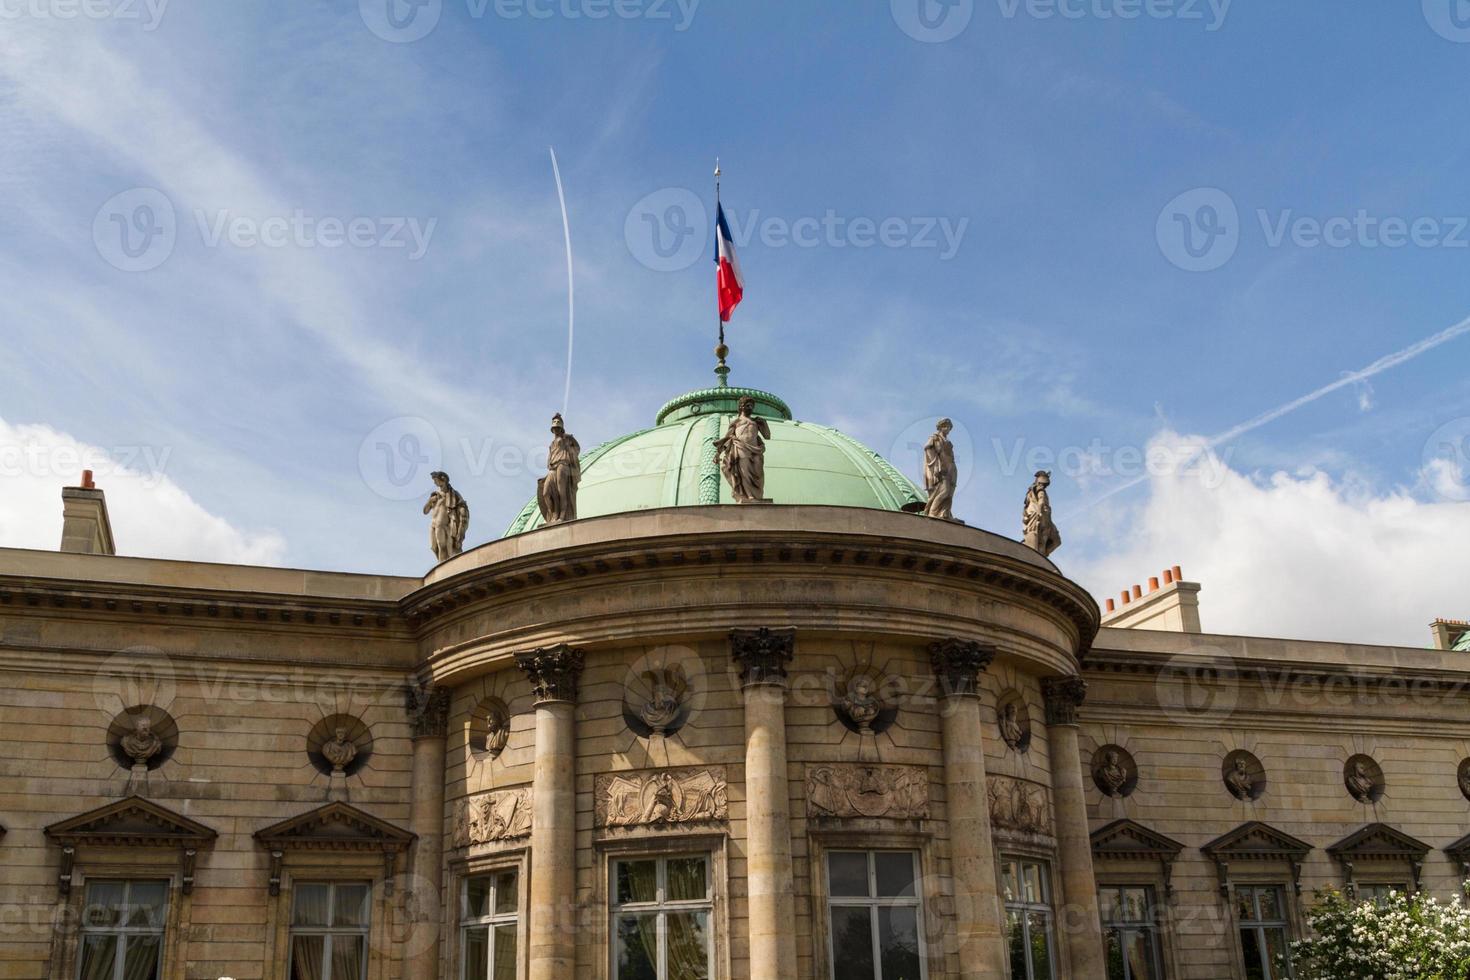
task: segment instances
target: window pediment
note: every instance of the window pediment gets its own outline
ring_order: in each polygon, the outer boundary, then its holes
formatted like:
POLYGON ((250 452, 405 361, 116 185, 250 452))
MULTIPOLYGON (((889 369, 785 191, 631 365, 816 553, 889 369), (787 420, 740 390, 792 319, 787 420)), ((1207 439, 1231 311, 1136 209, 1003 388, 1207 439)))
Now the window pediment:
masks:
POLYGON ((395 853, 408 847, 415 840, 416 835, 343 802, 332 802, 323 806, 276 823, 258 831, 253 835, 259 843, 273 850, 300 849, 351 850, 395 853))
POLYGON ((1399 860, 1422 860, 1430 849, 1428 845, 1386 824, 1374 823, 1364 827, 1328 848, 1328 853, 1334 857, 1358 860, 1386 859, 1399 860))
POLYGON ((1202 846, 1201 851, 1215 860, 1289 860, 1300 861, 1312 850, 1311 845, 1259 821, 1251 821, 1202 846))
POLYGON ((62 847, 62 860, 59 881, 60 893, 64 896, 70 893, 77 847, 84 846, 139 848, 176 848, 182 857, 181 890, 186 895, 192 892, 196 852, 199 848, 211 845, 218 835, 213 829, 158 804, 138 796, 132 796, 50 825, 44 829, 45 836, 62 847))
POLYGON ((1092 833, 1091 844, 1094 857, 1105 859, 1174 859, 1183 849, 1184 845, 1152 830, 1132 820, 1124 818, 1113 822, 1092 833))

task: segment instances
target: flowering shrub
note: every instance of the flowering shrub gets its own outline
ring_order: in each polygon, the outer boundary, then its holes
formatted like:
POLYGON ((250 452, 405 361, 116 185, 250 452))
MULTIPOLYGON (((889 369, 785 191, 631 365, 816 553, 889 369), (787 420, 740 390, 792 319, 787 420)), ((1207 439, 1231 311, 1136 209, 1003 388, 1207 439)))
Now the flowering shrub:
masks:
POLYGON ((1337 891, 1318 892, 1318 902, 1307 915, 1314 937, 1291 945, 1298 980, 1470 980, 1470 908, 1460 902, 1444 903, 1419 893, 1411 896, 1392 891, 1382 902, 1353 902, 1337 891))

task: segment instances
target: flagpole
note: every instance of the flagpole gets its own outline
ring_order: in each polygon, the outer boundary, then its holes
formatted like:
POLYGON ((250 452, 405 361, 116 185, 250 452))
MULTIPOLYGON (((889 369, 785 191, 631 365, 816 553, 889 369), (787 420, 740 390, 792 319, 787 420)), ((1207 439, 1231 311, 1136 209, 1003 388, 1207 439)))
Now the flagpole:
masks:
MULTIPOLYGON (((721 313, 717 273, 716 305, 717 309, 718 344, 715 350, 718 360, 715 372, 719 379, 719 387, 728 386, 728 375, 730 371, 725 359, 728 353, 728 348, 725 342, 724 329, 724 319, 721 313)), ((716 196, 716 212, 715 259, 718 270, 719 264, 719 235, 718 222, 720 211, 720 179, 722 174, 718 157, 714 172, 716 196)))

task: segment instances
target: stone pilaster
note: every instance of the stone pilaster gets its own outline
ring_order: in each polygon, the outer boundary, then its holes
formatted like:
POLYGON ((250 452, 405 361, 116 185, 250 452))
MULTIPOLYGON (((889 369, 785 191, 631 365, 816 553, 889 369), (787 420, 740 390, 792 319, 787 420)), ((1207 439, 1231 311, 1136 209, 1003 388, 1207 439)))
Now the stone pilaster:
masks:
POLYGON ((955 944, 961 980, 1006 980, 1008 974, 1002 910, 998 900, 996 863, 990 825, 988 791, 984 755, 979 676, 990 664, 994 651, 973 642, 947 639, 930 645, 931 664, 939 687, 938 705, 941 717, 950 852, 955 904, 955 944))
MULTIPOLYGON (((433 685, 422 685, 415 681, 410 683, 405 698, 412 734, 412 756, 410 830, 417 835, 412 858, 412 876, 402 898, 405 903, 415 903, 425 909, 439 909, 442 886, 442 864, 445 786, 445 745, 451 690, 433 685)), ((441 915, 424 915, 411 918, 415 946, 424 952, 408 960, 405 973, 407 980, 433 980, 438 977, 441 915)))
POLYGON ((1067 949, 1072 975, 1077 980, 1106 980, 1107 975, 1098 909, 1080 752, 1077 713, 1086 695, 1086 683, 1078 677, 1043 678, 1042 687, 1050 748, 1056 830, 1063 902, 1056 921, 1067 949))
POLYGON ((517 655, 517 663, 530 680, 535 696, 536 729, 531 842, 531 902, 529 930, 529 980, 566 980, 575 975, 576 923, 575 865, 576 861, 575 818, 575 723, 577 691, 584 660, 584 651, 565 644, 517 655))
POLYGON ((795 630, 733 630, 729 637, 732 656, 740 671, 744 701, 746 750, 746 832, 750 976, 764 978, 795 977, 794 894, 785 721, 786 668, 793 655, 795 630))

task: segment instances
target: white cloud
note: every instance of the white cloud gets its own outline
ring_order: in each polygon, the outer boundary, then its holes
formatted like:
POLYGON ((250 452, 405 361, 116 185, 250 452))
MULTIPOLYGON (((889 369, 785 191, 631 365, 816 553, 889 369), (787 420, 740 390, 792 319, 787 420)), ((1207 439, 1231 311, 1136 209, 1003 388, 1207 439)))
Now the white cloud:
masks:
POLYGON ((96 484, 105 491, 113 533, 120 555, 249 564, 281 564, 287 544, 278 533, 243 531, 204 509, 165 474, 169 453, 156 447, 104 448, 88 444, 44 425, 12 425, 0 418, 0 547, 55 550, 60 543, 62 523, 61 487, 79 484, 81 469, 92 468, 96 484))
MULTIPOLYGON (((1101 517, 1107 526, 1068 527, 1087 551, 1108 551, 1105 557, 1062 565, 1102 599, 1175 563, 1183 566, 1186 579, 1202 582, 1201 617, 1207 632, 1288 637, 1423 647, 1429 643, 1428 623, 1437 616, 1464 618, 1470 611, 1464 556, 1470 553, 1470 505, 1443 494, 1440 500, 1425 502, 1402 488, 1383 493, 1310 468, 1296 473, 1245 474, 1230 468, 1210 452, 1204 474, 1154 473, 1148 477, 1147 500, 1137 508, 1101 517)), ((1176 452, 1182 446, 1202 446, 1205 440, 1164 432, 1149 445, 1176 452)), ((1424 473, 1427 486, 1449 479, 1443 472, 1424 473)))

